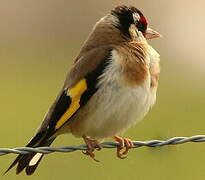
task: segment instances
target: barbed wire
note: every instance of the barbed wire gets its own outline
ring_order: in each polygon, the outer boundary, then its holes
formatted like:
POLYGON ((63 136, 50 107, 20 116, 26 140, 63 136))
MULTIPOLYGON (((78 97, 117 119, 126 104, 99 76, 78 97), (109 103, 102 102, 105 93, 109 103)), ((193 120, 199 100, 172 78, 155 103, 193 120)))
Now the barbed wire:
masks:
MULTIPOLYGON (((49 154, 55 152, 72 152, 78 150, 87 150, 87 145, 82 145, 78 146, 66 146, 57 148, 51 147, 41 147, 33 148, 29 147, 9 148, 0 148, 0 156, 12 153, 15 154, 21 154, 38 153, 49 154)), ((151 147, 159 147, 169 145, 174 145, 186 143, 191 142, 205 142, 205 135, 195 135, 197 136, 185 137, 175 137, 165 140, 160 140, 140 141, 133 141, 134 147, 135 148, 144 147, 142 146, 151 147)), ((116 142, 105 142, 101 144, 102 149, 103 148, 117 148, 120 144, 116 142)))

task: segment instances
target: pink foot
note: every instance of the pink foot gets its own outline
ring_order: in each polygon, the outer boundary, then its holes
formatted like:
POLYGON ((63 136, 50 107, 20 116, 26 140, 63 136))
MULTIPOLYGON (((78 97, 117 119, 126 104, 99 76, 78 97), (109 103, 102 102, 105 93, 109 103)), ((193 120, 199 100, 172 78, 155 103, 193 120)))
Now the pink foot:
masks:
POLYGON ((121 144, 120 145, 120 146, 117 147, 117 157, 121 159, 127 158, 125 157, 127 156, 123 156, 126 155, 128 153, 129 149, 133 148, 134 146, 133 142, 129 139, 125 138, 122 138, 118 136, 113 136, 113 139, 121 144), (125 148, 125 149, 123 152, 122 150, 125 148))
POLYGON ((95 149, 99 150, 103 149, 102 148, 100 144, 97 140, 93 140, 85 136, 83 136, 83 138, 86 144, 88 149, 84 152, 82 152, 86 155, 89 155, 91 158, 97 162, 98 162, 100 161, 95 158, 95 154, 93 153, 95 149))

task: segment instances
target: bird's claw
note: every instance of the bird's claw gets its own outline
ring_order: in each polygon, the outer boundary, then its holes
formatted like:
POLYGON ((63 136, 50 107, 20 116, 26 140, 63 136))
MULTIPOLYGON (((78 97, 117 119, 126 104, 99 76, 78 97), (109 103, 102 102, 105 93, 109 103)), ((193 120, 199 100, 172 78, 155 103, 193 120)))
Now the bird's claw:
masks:
POLYGON ((115 141, 119 142, 120 144, 117 148, 117 157, 121 159, 124 159, 128 156, 125 156, 132 147, 133 149, 134 145, 133 143, 130 139, 124 138, 119 137, 117 136, 112 137, 116 140, 115 141), (122 149, 126 148, 125 149, 125 150, 122 149))
POLYGON ((87 150, 86 150, 82 153, 91 157, 91 158, 97 162, 98 162, 100 161, 96 159, 95 156, 94 151, 95 149, 99 151, 99 150, 103 149, 102 148, 99 142, 95 140, 93 140, 85 136, 83 136, 83 138, 87 146, 87 150))

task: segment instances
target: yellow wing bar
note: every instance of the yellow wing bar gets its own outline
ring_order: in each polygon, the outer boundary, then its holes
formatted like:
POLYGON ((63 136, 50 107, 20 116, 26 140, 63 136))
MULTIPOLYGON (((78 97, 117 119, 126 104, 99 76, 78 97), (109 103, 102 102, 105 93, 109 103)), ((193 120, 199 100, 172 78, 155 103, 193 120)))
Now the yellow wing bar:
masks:
POLYGON ((61 117, 56 124, 55 129, 57 129, 61 127, 80 107, 80 104, 79 104, 81 96, 87 89, 87 84, 85 79, 83 79, 81 80, 74 86, 72 88, 68 89, 67 94, 71 99, 71 103, 69 107, 66 111, 61 117))

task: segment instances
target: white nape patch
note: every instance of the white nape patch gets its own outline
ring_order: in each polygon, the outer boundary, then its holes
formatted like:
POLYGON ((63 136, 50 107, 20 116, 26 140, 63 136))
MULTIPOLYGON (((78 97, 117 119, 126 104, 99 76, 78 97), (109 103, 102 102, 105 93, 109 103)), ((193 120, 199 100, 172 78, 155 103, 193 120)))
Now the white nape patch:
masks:
POLYGON ((133 16, 134 22, 139 21, 140 17, 138 13, 133 13, 133 16))
POLYGON ((43 154, 41 153, 37 153, 31 160, 29 163, 29 166, 34 166, 36 164, 43 154))

